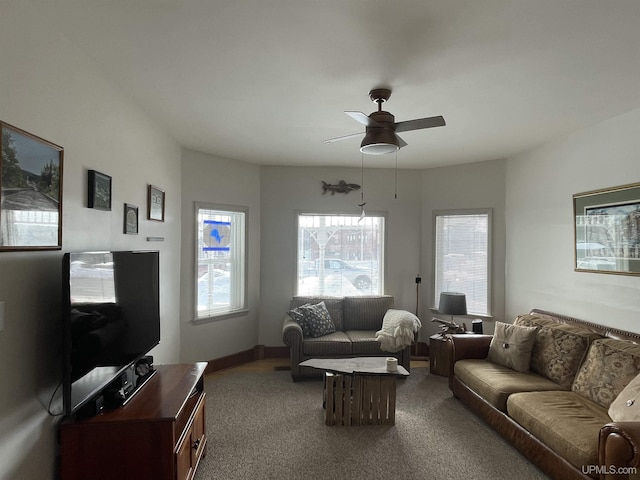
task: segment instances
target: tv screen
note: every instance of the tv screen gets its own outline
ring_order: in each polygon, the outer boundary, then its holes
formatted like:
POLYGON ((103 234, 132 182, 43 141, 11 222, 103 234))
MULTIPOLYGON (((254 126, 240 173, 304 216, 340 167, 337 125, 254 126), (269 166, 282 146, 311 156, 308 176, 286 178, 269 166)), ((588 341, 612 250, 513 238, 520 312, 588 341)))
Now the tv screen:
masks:
POLYGON ((88 252, 66 253, 63 258, 63 277, 62 302, 65 340, 64 345, 63 393, 65 414, 70 415, 92 399, 136 361, 148 353, 160 340, 159 291, 159 251, 114 251, 110 252, 88 252))

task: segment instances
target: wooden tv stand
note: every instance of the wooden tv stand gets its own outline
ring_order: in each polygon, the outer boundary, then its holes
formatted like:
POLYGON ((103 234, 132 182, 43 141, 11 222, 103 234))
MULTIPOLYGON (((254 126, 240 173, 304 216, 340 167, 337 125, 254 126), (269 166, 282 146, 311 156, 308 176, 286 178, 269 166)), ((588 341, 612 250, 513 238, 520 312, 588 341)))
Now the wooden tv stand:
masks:
POLYGON ((96 480, 130 479, 190 480, 194 477, 199 461, 206 453, 206 443, 205 396, 203 374, 207 363, 202 362, 194 364, 166 365, 155 366, 157 373, 123 406, 83 420, 65 419, 60 426, 61 480, 89 479, 96 480))

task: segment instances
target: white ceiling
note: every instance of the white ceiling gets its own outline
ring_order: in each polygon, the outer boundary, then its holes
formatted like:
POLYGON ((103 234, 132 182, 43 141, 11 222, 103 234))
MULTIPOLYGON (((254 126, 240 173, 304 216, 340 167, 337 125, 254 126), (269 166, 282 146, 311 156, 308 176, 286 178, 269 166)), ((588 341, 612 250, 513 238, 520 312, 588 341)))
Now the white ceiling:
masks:
MULTIPOLYGON (((640 0, 57 0, 28 0, 145 111, 168 130, 182 146, 219 156, 259 164, 360 166, 359 138, 326 145, 322 140, 364 130, 342 111, 357 110, 368 114, 377 109, 367 95, 371 88, 388 85, 394 92, 384 107, 400 121, 443 114, 448 126, 403 133, 402 138, 409 144, 398 152, 399 168, 419 168, 505 158, 564 134, 640 107, 640 0)), ((391 167, 396 163, 394 154, 364 158, 369 166, 391 167)))

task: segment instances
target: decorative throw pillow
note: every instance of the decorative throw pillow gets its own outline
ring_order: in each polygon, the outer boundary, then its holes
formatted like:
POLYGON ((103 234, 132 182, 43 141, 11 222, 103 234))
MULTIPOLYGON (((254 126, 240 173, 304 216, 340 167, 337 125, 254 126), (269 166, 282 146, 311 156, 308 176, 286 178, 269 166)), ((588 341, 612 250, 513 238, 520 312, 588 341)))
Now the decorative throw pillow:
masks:
POLYGON ((303 313, 309 332, 308 336, 317 337, 331 333, 336 331, 336 328, 326 307, 324 301, 314 305, 305 305, 298 307, 303 313))
POLYGON ((620 393, 611 404, 608 410, 609 417, 615 422, 632 421, 636 421, 640 420, 640 375, 637 375, 620 393))
POLYGON ((311 336, 311 331, 306 318, 304 309, 303 311, 301 307, 306 307, 312 304, 306 304, 286 312, 295 322, 299 324, 302 329, 303 337, 311 336))
POLYGON ((488 360, 494 363, 499 364, 520 372, 527 372, 529 369, 534 342, 537 329, 534 327, 526 327, 496 322, 494 335, 489 348, 488 360))
POLYGON ((577 374, 572 385, 572 391, 578 393, 608 409, 613 401, 630 382, 633 378, 640 374, 640 345, 626 340, 609 338, 594 341, 589 349, 588 353, 577 374))

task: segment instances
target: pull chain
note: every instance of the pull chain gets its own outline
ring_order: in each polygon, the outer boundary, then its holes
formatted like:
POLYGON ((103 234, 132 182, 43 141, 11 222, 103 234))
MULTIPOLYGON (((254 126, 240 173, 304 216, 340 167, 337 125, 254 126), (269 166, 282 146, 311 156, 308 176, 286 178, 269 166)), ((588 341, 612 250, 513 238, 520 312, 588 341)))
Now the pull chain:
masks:
POLYGON ((364 153, 362 153, 361 156, 361 203, 357 205, 362 208, 361 209, 361 215, 358 221, 359 224, 363 219, 365 217, 365 213, 364 206, 367 204, 364 200, 364 153))
POLYGON ((397 199, 397 195, 398 177, 398 158, 397 151, 396 149, 395 156, 395 185, 394 198, 397 199))

